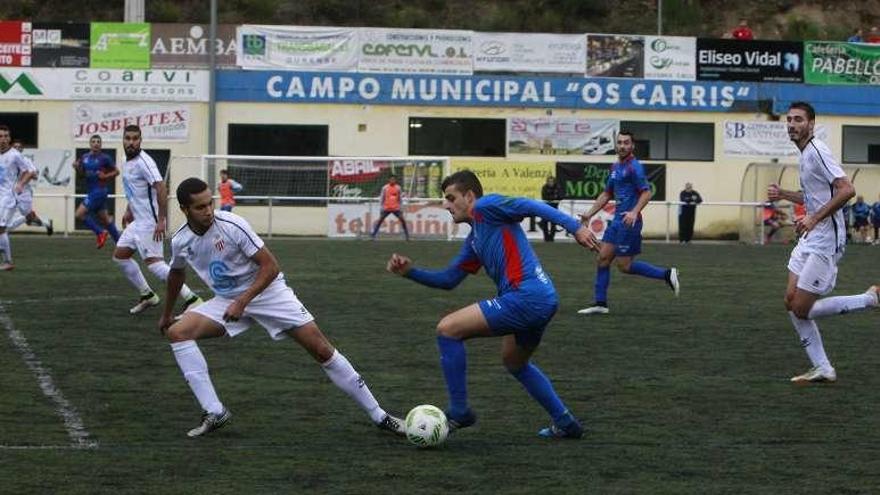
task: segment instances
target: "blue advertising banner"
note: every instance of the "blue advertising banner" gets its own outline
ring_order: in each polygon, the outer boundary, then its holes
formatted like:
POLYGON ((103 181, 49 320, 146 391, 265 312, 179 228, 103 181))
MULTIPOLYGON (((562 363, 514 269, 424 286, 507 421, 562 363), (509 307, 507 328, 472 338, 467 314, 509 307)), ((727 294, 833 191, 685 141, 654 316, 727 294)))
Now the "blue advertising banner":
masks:
POLYGON ((536 107, 547 108, 653 109, 671 111, 752 111, 758 109, 757 84, 707 82, 598 79, 575 77, 445 76, 435 75, 408 75, 271 71, 218 71, 217 76, 217 100, 222 101, 242 101, 302 103, 378 104, 444 106, 536 107))

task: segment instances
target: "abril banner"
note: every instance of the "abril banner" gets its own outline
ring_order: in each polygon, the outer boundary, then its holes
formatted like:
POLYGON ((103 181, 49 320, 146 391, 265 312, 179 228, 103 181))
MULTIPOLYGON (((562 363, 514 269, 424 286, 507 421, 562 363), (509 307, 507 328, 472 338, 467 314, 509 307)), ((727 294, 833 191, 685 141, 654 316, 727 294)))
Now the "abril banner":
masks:
POLYGON ((509 118, 508 123, 508 153, 552 155, 560 154, 567 155, 601 155, 614 153, 614 142, 621 123, 617 120, 609 120, 555 117, 534 118, 509 118))
POLYGON ((358 30, 353 28, 336 28, 263 25, 242 25, 237 28, 237 64, 247 70, 274 69, 284 69, 308 71, 355 71, 357 67, 358 47, 358 30))
POLYGON ((473 59, 471 51, 473 43, 472 31, 416 29, 362 29, 360 33, 360 50, 358 64, 358 72, 453 74, 473 74, 473 59))
POLYGON ((9 66, 13 67, 24 66, 32 66, 31 51, 32 24, 30 22, 10 21, 0 21, 0 66, 9 66))
POLYGON ((880 45, 874 44, 834 42, 805 42, 804 59, 805 82, 812 84, 846 84, 875 85, 880 84, 880 45))
MULTIPOLYGON (((155 68, 207 68, 209 64, 209 26, 198 24, 172 24, 154 23, 151 27, 151 66, 155 68)), ((214 48, 216 65, 220 67, 234 67, 236 63, 236 37, 235 26, 230 24, 222 24, 217 26, 214 48)))
MULTIPOLYGON (((556 162, 556 169, 557 180, 564 190, 565 199, 590 200, 597 198, 604 190, 612 165, 611 163, 556 162)), ((652 201, 665 201, 666 179, 666 169, 665 164, 643 164, 644 170, 652 192, 652 201)))
POLYGON ((147 69, 150 67, 150 23, 91 23, 90 41, 91 68, 147 69))
POLYGON ((711 39, 699 38, 697 42, 697 79, 705 80, 773 82, 794 82, 798 83, 803 81, 803 71, 802 66, 803 42, 775 41, 754 41, 723 39, 711 39))
POLYGON ((546 182, 547 177, 553 175, 553 162, 534 162, 496 161, 464 159, 452 159, 452 172, 468 169, 478 176, 483 186, 484 194, 496 193, 508 196, 517 196, 541 199, 541 188, 546 182))
POLYGON ((644 78, 644 37, 632 35, 587 34, 587 61, 586 74, 591 77, 609 77, 644 78))
POLYGON ((90 25, 86 23, 33 23, 33 51, 32 66, 37 67, 71 68, 88 68, 90 63, 90 25))

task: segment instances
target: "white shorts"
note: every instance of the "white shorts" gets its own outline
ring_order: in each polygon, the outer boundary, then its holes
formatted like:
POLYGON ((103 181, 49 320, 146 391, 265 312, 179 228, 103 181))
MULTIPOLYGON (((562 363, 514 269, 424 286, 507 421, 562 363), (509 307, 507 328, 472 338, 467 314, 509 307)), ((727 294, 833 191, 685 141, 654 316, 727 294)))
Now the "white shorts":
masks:
POLYGON ((222 317, 233 300, 222 296, 216 296, 208 301, 188 311, 202 315, 222 325, 229 336, 233 337, 245 331, 255 322, 262 326, 268 333, 273 340, 281 340, 288 336, 285 331, 302 326, 315 320, 313 316, 298 299, 291 288, 287 286, 284 280, 280 279, 273 282, 246 306, 242 316, 238 321, 224 321, 222 317))
POLYGON ((121 234, 119 240, 116 244, 119 247, 124 247, 136 250, 141 258, 145 260, 149 258, 164 258, 164 247, 163 242, 154 240, 153 237, 156 225, 148 224, 141 226, 137 222, 133 222, 126 227, 121 234))
POLYGON ((6 227, 13 219, 18 211, 22 216, 26 216, 31 211, 33 200, 32 193, 27 190, 21 194, 15 196, 13 193, 5 194, 0 198, 0 227, 6 227))
POLYGON ((798 244, 792 252, 788 264, 788 270, 798 276, 797 288, 818 295, 826 295, 834 289, 838 270, 836 265, 842 257, 842 252, 830 256, 824 253, 808 252, 800 249, 802 245, 798 244))

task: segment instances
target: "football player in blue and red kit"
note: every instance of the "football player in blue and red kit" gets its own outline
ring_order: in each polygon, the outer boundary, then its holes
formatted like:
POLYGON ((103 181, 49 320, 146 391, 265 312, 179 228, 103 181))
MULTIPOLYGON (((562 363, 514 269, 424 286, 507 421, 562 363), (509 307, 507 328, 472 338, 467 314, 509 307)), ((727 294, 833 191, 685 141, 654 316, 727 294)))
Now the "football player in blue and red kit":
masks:
POLYGON ((87 189, 87 196, 77 208, 75 214, 76 218, 84 222, 97 236, 96 244, 98 249, 102 248, 106 242, 108 234, 117 242, 120 235, 112 219, 108 214, 106 204, 108 193, 107 183, 113 180, 119 173, 112 158, 102 151, 102 138, 97 134, 90 137, 90 151, 82 156, 74 162, 74 168, 85 176, 87 189), (93 217, 97 217, 101 224, 98 224, 93 217))
POLYGON ((646 206, 652 195, 642 164, 634 157, 634 135, 624 130, 617 135, 616 150, 619 159, 613 164, 603 192, 598 196, 590 210, 580 217, 585 224, 613 198, 616 202, 615 215, 611 224, 605 231, 597 259, 597 271, 595 283, 595 302, 593 306, 579 310, 578 314, 609 314, 607 291, 610 281, 610 266, 616 257, 618 267, 621 272, 665 281, 677 296, 679 292, 678 270, 674 267, 668 269, 656 266, 640 261, 634 261, 634 257, 641 253, 642 209, 646 206))
POLYGON ((470 305, 445 316, 437 325, 437 337, 441 366, 448 388, 449 404, 446 413, 452 430, 475 424, 476 416, 469 405, 467 393, 465 340, 480 337, 502 337, 502 359, 505 367, 552 417, 550 426, 539 431, 539 436, 551 438, 580 438, 583 434, 582 426, 557 395, 549 379, 530 360, 558 306, 559 300, 551 279, 543 269, 520 225, 523 218, 535 216, 563 226, 582 246, 595 250, 599 245, 589 230, 573 218, 539 201, 491 194, 483 196, 482 186, 477 176, 468 169, 451 174, 442 183, 444 206, 452 215, 455 223, 469 223, 471 229, 457 257, 444 269, 435 271, 414 268, 411 259, 396 253, 392 255, 386 267, 389 271, 430 287, 449 289, 456 287, 468 274, 476 274, 482 266, 495 283, 498 291, 496 296, 470 305))

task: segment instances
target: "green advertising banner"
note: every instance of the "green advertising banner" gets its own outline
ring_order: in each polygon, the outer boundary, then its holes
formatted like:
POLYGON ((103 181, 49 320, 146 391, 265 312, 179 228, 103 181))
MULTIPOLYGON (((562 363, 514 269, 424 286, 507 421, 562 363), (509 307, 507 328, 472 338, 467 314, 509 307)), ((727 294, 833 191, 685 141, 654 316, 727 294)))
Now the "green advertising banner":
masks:
MULTIPOLYGON (((612 167, 612 163, 556 162, 556 175, 558 183, 563 187, 565 199, 591 200, 596 198, 603 192, 612 167)), ((652 201, 666 201, 666 164, 643 164, 644 170, 652 192, 652 201)))
POLYGON ((150 69, 150 43, 151 39, 150 23, 91 23, 90 48, 91 68, 144 69, 150 69))
POLYGON ((806 83, 813 84, 848 84, 871 85, 880 84, 880 45, 857 43, 835 42, 805 42, 804 59, 804 78, 806 83))

